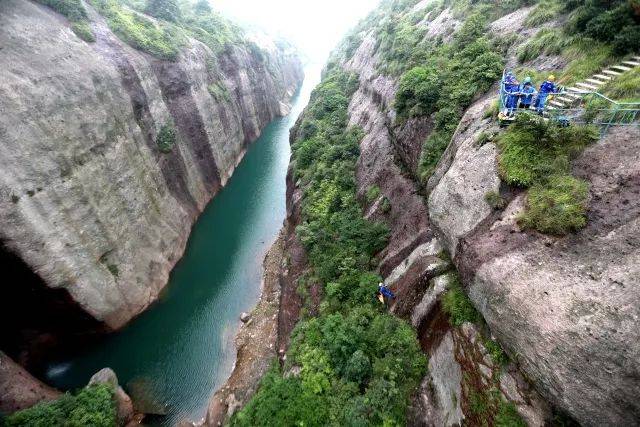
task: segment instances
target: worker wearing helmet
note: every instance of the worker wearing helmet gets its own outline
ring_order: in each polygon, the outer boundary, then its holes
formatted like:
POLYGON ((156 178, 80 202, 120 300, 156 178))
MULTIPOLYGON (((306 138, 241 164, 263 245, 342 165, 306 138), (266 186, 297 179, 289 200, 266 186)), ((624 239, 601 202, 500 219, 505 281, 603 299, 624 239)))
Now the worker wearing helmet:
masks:
POLYGON ((547 98, 549 95, 557 92, 557 88, 555 84, 555 75, 550 75, 547 80, 542 83, 539 90, 538 95, 536 99, 534 107, 535 107, 537 112, 541 115, 544 109, 547 98))
POLYGON ((507 111, 507 116, 513 116, 514 111, 517 107, 518 99, 519 87, 519 83, 515 76, 510 72, 508 72, 505 77, 503 84, 504 84, 504 91, 506 95, 505 104, 507 111))
POLYGON ((533 101, 533 96, 538 93, 534 86, 530 77, 526 77, 523 82, 519 89, 520 95, 519 108, 528 109, 530 108, 533 101))

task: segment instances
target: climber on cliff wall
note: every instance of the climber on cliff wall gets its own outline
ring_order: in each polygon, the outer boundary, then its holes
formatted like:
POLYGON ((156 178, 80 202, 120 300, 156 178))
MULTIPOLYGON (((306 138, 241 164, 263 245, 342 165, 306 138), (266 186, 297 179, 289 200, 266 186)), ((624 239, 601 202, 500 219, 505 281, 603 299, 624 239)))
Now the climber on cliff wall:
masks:
POLYGON ((558 88, 555 83, 555 75, 550 75, 547 80, 542 83, 539 90, 534 106, 538 114, 542 115, 545 105, 547 99, 549 95, 554 94, 558 92, 558 88))
POLYGON ((526 77, 521 85, 519 89, 520 95, 518 108, 525 109, 529 109, 531 106, 533 100, 533 96, 538 93, 533 84, 530 77, 526 77))
POLYGON ((380 282, 378 286, 377 296, 381 303, 385 303, 389 304, 389 301, 396 298, 394 293, 382 282, 380 282))

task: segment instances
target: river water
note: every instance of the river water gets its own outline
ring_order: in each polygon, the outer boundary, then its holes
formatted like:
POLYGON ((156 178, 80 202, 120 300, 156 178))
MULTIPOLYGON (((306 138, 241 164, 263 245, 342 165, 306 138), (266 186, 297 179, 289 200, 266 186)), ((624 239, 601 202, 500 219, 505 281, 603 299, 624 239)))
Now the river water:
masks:
POLYGON ((209 204, 193 227, 184 255, 172 271, 169 283, 158 302, 120 331, 106 337, 96 345, 70 359, 53 362, 47 369, 47 380, 56 387, 66 390, 84 387, 93 373, 104 367, 112 367, 126 391, 143 396, 165 408, 166 415, 158 420, 161 425, 173 425, 186 418, 196 420, 204 416, 209 399, 215 390, 222 385, 231 372, 235 358, 234 338, 239 326, 239 314, 252 308, 259 299, 263 257, 276 237, 285 217, 285 179, 290 155, 289 130, 308 101, 310 92, 320 79, 319 67, 308 67, 304 84, 295 97, 291 113, 270 123, 257 141, 252 144, 228 183, 209 204))

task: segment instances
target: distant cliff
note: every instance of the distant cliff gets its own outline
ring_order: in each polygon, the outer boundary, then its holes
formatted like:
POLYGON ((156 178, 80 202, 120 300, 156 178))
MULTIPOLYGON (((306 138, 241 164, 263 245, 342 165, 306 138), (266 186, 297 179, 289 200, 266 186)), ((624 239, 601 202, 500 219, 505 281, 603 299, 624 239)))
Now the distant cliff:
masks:
MULTIPOLYGON (((183 253, 191 227, 203 208, 228 180, 248 147, 270 120, 288 112, 290 100, 303 78, 301 63, 292 48, 284 43, 244 36, 241 42, 224 44, 215 52, 207 45, 187 35, 174 58, 166 59, 133 48, 110 30, 118 18, 85 4, 90 43, 78 37, 77 26, 53 10, 32 1, 10 0, 0 2, 0 240, 7 258, 24 264, 47 286, 61 303, 75 305, 108 328, 119 328, 155 301, 168 280, 169 273, 183 253)), ((3 287, 3 304, 28 312, 28 295, 18 289, 22 283, 14 280, 3 287), (11 300, 10 295, 21 294, 27 301, 11 300)), ((154 29, 158 24, 134 11, 125 12, 154 29)), ((49 292, 34 286, 32 293, 49 292)))

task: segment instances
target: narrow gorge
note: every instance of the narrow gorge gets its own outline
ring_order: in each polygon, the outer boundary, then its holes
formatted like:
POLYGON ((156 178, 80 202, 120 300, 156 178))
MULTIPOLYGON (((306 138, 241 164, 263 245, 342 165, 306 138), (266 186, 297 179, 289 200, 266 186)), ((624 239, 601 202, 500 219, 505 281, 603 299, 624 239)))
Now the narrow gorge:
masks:
POLYGON ((319 72, 308 64, 303 73, 302 55, 291 43, 240 27, 215 12, 216 2, 112 0, 0 0, 0 235, 2 264, 8 272, 0 305, 4 325, 0 345, 0 408, 9 425, 31 425, 48 410, 38 401, 64 401, 56 387, 81 401, 84 393, 105 393, 80 425, 257 425, 564 426, 635 426, 640 420, 640 204, 640 7, 636 0, 509 0, 384 0, 343 37, 319 72), (535 106, 530 108, 522 90, 532 80, 535 106), (519 79, 515 98, 505 90, 510 78, 519 79), (546 102, 542 96, 544 83, 555 87, 546 102))

